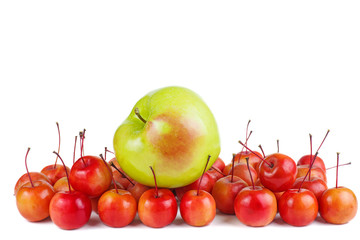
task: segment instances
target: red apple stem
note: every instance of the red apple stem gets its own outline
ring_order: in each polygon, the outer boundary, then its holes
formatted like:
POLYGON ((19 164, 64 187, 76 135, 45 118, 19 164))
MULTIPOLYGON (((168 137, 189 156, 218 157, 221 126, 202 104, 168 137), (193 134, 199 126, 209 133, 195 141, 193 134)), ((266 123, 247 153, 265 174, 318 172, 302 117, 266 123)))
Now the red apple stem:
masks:
MULTIPOLYGON (((309 171, 308 171, 303 179, 303 180, 300 185, 298 191, 299 193, 300 191, 300 190, 303 184, 307 177, 310 173, 310 169, 311 169, 315 161, 313 159, 313 162, 312 160, 309 168, 309 171)), ((318 154, 318 152, 316 152, 314 156, 314 158, 315 160, 318 154)))
MULTIPOLYGON (((60 142, 61 144, 60 130, 58 122, 56 122, 58 133, 58 152, 60 152, 60 142)), ((55 163, 54 166, 54 170, 56 168, 56 164, 57 164, 58 157, 56 157, 55 163)))
POLYGON ((80 158, 81 158, 84 165, 86 166, 85 159, 84 161, 83 154, 83 149, 84 137, 85 139, 84 134, 84 132, 79 131, 81 132, 79 132, 80 140, 80 158))
POLYGON ((250 158, 246 157, 247 168, 248 168, 249 173, 252 185, 253 189, 254 190, 255 190, 255 186, 252 176, 249 164, 249 159, 250 158))
POLYGON ((248 135, 248 131, 249 125, 251 121, 250 119, 247 124, 246 131, 246 139, 245 137, 246 141, 245 139, 245 144, 247 147, 248 135))
POLYGON ((221 170, 216 167, 212 166, 210 169, 216 170, 215 171, 223 176, 226 176, 221 170))
POLYGON ((339 154, 341 153, 337 152, 337 159, 336 174, 336 188, 338 188, 338 175, 339 161, 339 154))
POLYGON ((102 160, 106 166, 111 175, 114 186, 116 193, 118 193, 118 191, 114 177, 112 173, 112 170, 111 169, 104 158, 102 154, 99 155, 102 160))
POLYGON ((105 147, 104 156, 105 161, 106 160, 107 148, 108 147, 105 147))
POLYGON ((113 162, 111 162, 110 165, 112 167, 116 170, 125 178, 134 186, 135 184, 131 181, 127 175, 123 173, 120 169, 117 168, 113 162))
POLYGON ((156 177, 155 173, 152 167, 150 165, 150 168, 152 172, 154 178, 155 190, 155 198, 159 198, 158 191, 157 183, 156 178, 156 177))
POLYGON ((106 152, 107 152, 111 153, 115 155, 115 153, 107 149, 106 148, 106 152))
POLYGON ((142 122, 146 123, 147 121, 141 116, 138 108, 136 106, 134 110, 134 111, 136 115, 142 122))
POLYGON ((245 147, 245 148, 258 157, 264 162, 271 168, 273 167, 273 164, 271 164, 262 157, 260 156, 256 153, 243 144, 240 140, 239 143, 245 147))
POLYGON ((236 154, 233 154, 232 162, 231 171, 231 184, 233 182, 234 172, 234 163, 236 162, 234 162, 236 154))
POLYGON ((265 154, 261 144, 257 147, 259 147, 263 155, 264 157, 265 155, 265 154))
POLYGON ((199 193, 201 184, 203 177, 204 173, 205 174, 207 166, 208 166, 209 161, 211 157, 211 155, 208 155, 207 161, 206 162, 205 167, 202 174, 199 182, 197 188, 197 196, 199 196, 199 193))
MULTIPOLYGON (((349 162, 344 164, 340 164, 337 166, 341 167, 342 166, 351 165, 351 162, 349 162)), ((331 167, 325 169, 328 170, 338 167, 336 166, 333 166, 331 167)))
POLYGON ((34 185, 31 178, 30 174, 28 170, 27 163, 27 157, 30 150, 30 147, 28 147, 25 158, 25 165, 29 180, 33 188, 34 186, 34 185))
POLYGON ((74 150, 73 153, 73 165, 75 163, 75 159, 76 147, 77 140, 77 136, 75 136, 74 150))
MULTIPOLYGON (((309 134, 310 140, 310 159, 312 159, 314 160, 311 161, 315 161, 316 158, 315 158, 313 159, 312 153, 312 136, 313 135, 309 134)), ((310 182, 311 174, 311 168, 309 168, 310 173, 309 174, 309 180, 310 182)), ((312 165, 311 163, 310 165, 312 165)))
POLYGON ((317 148, 317 153, 319 151, 324 142, 328 135, 330 131, 331 130, 327 130, 327 132, 324 138, 323 139, 323 140, 320 145, 318 149, 317 148))
MULTIPOLYGON (((244 145, 239 153, 240 154, 238 159, 238 163, 239 163, 241 158, 244 147, 244 145)), ((246 139, 246 145, 247 143, 247 142, 251 135, 253 131, 250 131, 250 132, 246 139)))
POLYGON ((68 171, 66 171, 66 167, 64 162, 60 156, 56 151, 53 151, 54 155, 55 153, 61 161, 63 165, 65 170, 66 176, 68 183, 69 193, 71 193, 70 181, 69 180, 68 171))

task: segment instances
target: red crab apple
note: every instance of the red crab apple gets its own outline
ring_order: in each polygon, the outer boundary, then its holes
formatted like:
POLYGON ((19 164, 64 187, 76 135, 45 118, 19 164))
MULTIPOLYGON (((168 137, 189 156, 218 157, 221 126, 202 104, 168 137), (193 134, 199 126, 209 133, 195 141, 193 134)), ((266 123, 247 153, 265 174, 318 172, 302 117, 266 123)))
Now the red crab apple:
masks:
MULTIPOLYGON (((230 171, 232 174, 217 180, 213 187, 212 192, 212 194, 215 200, 217 209, 223 213, 228 214, 234 214, 234 200, 239 191, 248 186, 248 185, 245 181, 238 177, 233 174, 234 171, 230 171)), ((233 156, 233 163, 234 163, 235 156, 233 156)))
MULTIPOLYGON (((114 189, 109 190, 102 194, 98 201, 97 206, 98 213, 100 218, 103 223, 111 227, 122 227, 126 226, 132 222, 136 214, 137 208, 137 203, 135 199, 130 192, 122 189, 118 189, 116 182, 113 176, 114 189)), ((108 171, 111 171, 110 167, 108 171)), ((99 156, 102 158, 102 155, 99 156)))
POLYGON ((220 143, 217 125, 214 117, 209 108, 199 96, 191 90, 181 87, 167 87, 150 92, 136 103, 127 119, 122 123, 116 131, 113 140, 116 157, 121 167, 128 176, 140 183, 149 186, 153 186, 153 178, 151 174, 148 170, 149 165, 156 166, 156 171, 158 187, 163 188, 175 188, 184 186, 193 182, 201 176, 206 157, 209 153, 213 157, 208 166, 210 169, 220 152, 220 143))
POLYGON ((223 160, 219 157, 218 157, 212 166, 213 167, 215 167, 221 171, 223 171, 223 170, 225 166, 225 164, 223 160))
POLYGON ((55 193, 53 187, 47 182, 39 180, 33 181, 28 171, 27 166, 27 156, 30 148, 28 148, 25 159, 25 164, 27 171, 29 175, 29 182, 21 186, 16 193, 16 201, 17 207, 20 213, 23 217, 29 221, 34 222, 41 221, 49 216, 49 208, 50 202, 55 193))
POLYGON ((90 197, 97 197, 106 191, 110 187, 112 179, 112 173, 108 169, 109 166, 99 157, 95 156, 82 156, 83 148, 84 132, 80 134, 80 141, 82 138, 81 151, 81 156, 73 165, 70 171, 69 180, 72 187, 76 190, 85 194, 90 197))
MULTIPOLYGON (((274 192, 279 192, 284 191, 291 188, 296 179, 297 173, 297 167, 295 161, 287 155, 279 153, 273 153, 263 158, 260 164, 259 176, 260 180, 264 187, 274 192)), ((255 154, 252 150, 248 148, 240 141, 238 142, 248 150, 255 154)))
POLYGON ((15 185, 14 190, 14 194, 15 196, 20 187, 24 185, 25 184, 30 182, 30 179, 35 182, 36 181, 41 181, 48 182, 51 186, 51 182, 48 177, 41 173, 37 172, 27 172, 20 177, 15 185))
POLYGON ((141 196, 138 203, 138 214, 141 222, 147 226, 155 228, 161 228, 166 226, 173 222, 176 217, 178 208, 176 200, 174 194, 168 189, 163 188, 158 190, 157 183, 155 173, 152 167, 150 167, 153 176, 155 188, 150 189, 144 192, 141 196))
POLYGON ((326 222, 334 224, 343 224, 348 222, 353 219, 356 215, 358 206, 357 199, 353 191, 348 188, 338 186, 338 175, 339 157, 339 153, 337 153, 336 184, 335 188, 331 188, 326 190, 322 195, 319 202, 320 209, 319 211, 321 216, 326 222))
MULTIPOLYGON (((265 188, 259 186, 255 186, 253 181, 252 186, 246 187, 241 190, 237 195, 234 201, 234 208, 236 217, 244 224, 249 226, 258 227, 267 225, 272 222, 276 215, 277 211, 277 204, 275 195, 269 190, 265 188)), ((247 163, 249 168, 249 174, 251 175, 250 167, 247 159, 247 163)))
POLYGON ((210 159, 210 154, 205 166, 203 174, 200 179, 197 190, 190 190, 185 193, 181 200, 180 205, 180 212, 183 219, 186 223, 192 226, 196 226, 198 227, 205 226, 211 223, 215 217, 216 213, 216 204, 214 199, 212 195, 204 190, 200 190, 201 181, 207 167, 208 163, 210 159))
MULTIPOLYGON (((50 217, 53 222, 60 228, 68 230, 75 229, 79 228, 86 224, 90 218, 92 209, 91 202, 89 198, 85 194, 81 192, 71 190, 70 185, 68 191, 64 191, 56 193, 51 200, 49 207, 50 217)), ((63 161, 59 155, 59 158, 64 165, 63 161)), ((58 155, 55 151, 54 153, 58 155)))

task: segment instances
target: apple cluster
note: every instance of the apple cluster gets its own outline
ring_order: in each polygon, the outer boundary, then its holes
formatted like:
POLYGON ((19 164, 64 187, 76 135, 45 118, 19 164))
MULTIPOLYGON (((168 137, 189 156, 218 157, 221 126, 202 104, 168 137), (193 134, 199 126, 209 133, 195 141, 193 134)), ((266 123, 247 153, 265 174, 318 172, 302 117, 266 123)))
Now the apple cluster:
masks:
MULTIPOLYGON (((104 155, 94 156, 84 154, 85 129, 79 133, 80 151, 80 158, 75 161, 77 135, 75 140, 72 168, 67 167, 60 155, 60 130, 57 122, 59 142, 55 163, 45 167, 39 172, 28 172, 27 159, 30 148, 26 152, 25 161, 26 173, 20 177, 15 186, 14 192, 18 209, 21 215, 30 222, 37 222, 49 217, 60 229, 77 229, 86 224, 94 210, 104 224, 113 227, 124 227, 131 223, 137 214, 142 223, 149 227, 160 228, 171 224, 177 216, 178 208, 184 222, 192 226, 205 226, 211 223, 215 217, 217 211, 237 217, 244 224, 250 226, 265 226, 272 222, 278 211, 284 222, 294 226, 306 226, 313 222, 319 213, 326 222, 334 224, 345 224, 355 217, 357 210, 357 200, 355 195, 350 189, 338 186, 338 177, 336 177, 336 187, 327 189, 326 167, 323 160, 318 156, 319 150, 329 132, 327 132, 324 139, 315 153, 312 153, 312 136, 310 135, 310 154, 299 159, 297 163, 288 156, 277 152, 266 156, 261 148, 261 153, 250 149, 246 144, 252 132, 248 133, 248 123, 245 143, 239 142, 244 148, 238 153, 233 155, 231 163, 226 165, 221 158, 217 158, 213 165, 208 168, 211 156, 209 155, 200 178, 191 184, 173 189, 158 188, 154 168, 148 166, 154 181, 153 188, 132 180, 122 169, 115 157, 107 161, 106 154, 112 152, 105 148, 104 155), (57 164, 59 158, 62 164, 57 164)), ((339 154, 337 154, 336 175, 339 167, 339 154)))

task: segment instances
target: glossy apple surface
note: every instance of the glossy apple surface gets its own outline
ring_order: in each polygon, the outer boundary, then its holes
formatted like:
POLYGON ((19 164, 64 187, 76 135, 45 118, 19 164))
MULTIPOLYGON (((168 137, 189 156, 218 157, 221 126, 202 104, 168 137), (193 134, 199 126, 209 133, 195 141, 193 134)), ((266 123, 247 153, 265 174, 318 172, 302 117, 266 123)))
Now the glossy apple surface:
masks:
POLYGON ((157 183, 159 187, 172 188, 184 186, 193 182, 201 176, 208 155, 212 155, 208 167, 209 169, 218 157, 220 150, 220 143, 217 125, 214 117, 209 108, 199 96, 191 90, 180 87, 167 87, 150 92, 136 103, 127 119, 118 128, 115 133, 113 141, 116 158, 119 164, 126 174, 136 181, 149 186, 154 186, 153 176, 148 170, 148 166, 153 166, 157 176, 157 183), (143 122, 135 112, 138 108, 139 115, 145 120, 143 122))

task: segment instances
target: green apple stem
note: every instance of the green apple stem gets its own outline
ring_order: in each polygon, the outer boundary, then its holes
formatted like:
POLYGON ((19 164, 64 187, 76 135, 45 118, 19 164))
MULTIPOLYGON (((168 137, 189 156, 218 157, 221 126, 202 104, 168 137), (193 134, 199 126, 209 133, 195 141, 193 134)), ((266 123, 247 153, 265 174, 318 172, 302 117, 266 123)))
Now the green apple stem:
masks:
POLYGON ((234 162, 236 154, 233 154, 232 162, 231 171, 231 184, 233 182, 234 170, 234 163, 236 162, 234 162))
POLYGON ((152 172, 154 178, 155 190, 155 198, 159 198, 158 191, 157 183, 156 180, 156 176, 154 171, 152 167, 150 166, 149 166, 152 172))
POLYGON ((73 165, 75 163, 75 159, 76 147, 77 140, 77 136, 75 136, 74 150, 73 153, 73 165))
POLYGON ((112 170, 111 169, 104 158, 102 154, 99 155, 100 157, 103 161, 109 171, 111 175, 114 186, 116 193, 118 193, 118 191, 114 177, 112 173, 112 170))
MULTIPOLYGON (((309 167, 309 170, 304 177, 302 182, 301 183, 299 187, 298 191, 299 193, 302 186, 308 175, 310 175, 310 172, 312 171, 310 171, 315 161, 314 160, 312 161, 311 162, 311 163, 309 167)), ((316 152, 314 156, 314 159, 316 159, 316 158, 318 154, 318 152, 316 152)))
POLYGON ((208 155, 208 158, 206 162, 205 167, 201 176, 200 180, 198 184, 197 191, 197 196, 199 196, 200 186, 203 178, 203 174, 204 175, 208 164, 211 157, 211 155, 208 155))
POLYGON ((341 153, 337 152, 337 159, 336 174, 336 188, 338 188, 338 174, 339 160, 339 154, 341 153))
POLYGON ((249 159, 250 158, 246 157, 247 168, 248 168, 249 173, 252 185, 253 189, 254 190, 255 190, 255 186, 252 176, 249 164, 249 159))
POLYGON ((277 153, 279 153, 279 139, 277 139, 277 153))
POLYGON ((136 106, 134 110, 134 111, 137 116, 142 122, 146 123, 147 121, 141 116, 138 108, 136 106))
POLYGON ((125 178, 134 186, 136 184, 134 183, 128 178, 126 174, 124 174, 121 170, 117 168, 113 162, 110 163, 111 167, 112 167, 116 170, 125 178))
POLYGON ((68 183, 69 192, 71 195, 71 190, 69 178, 68 171, 67 172, 65 164, 64 162, 60 156, 57 152, 53 151, 54 155, 55 153, 61 161, 63 165, 65 170, 66 176, 68 183))
MULTIPOLYGON (((60 152, 60 142, 61 144, 60 130, 58 122, 56 122, 58 133, 58 152, 60 152)), ((58 156, 57 156, 55 161, 54 168, 55 170, 57 162, 58 158, 58 156)))
POLYGON ((34 185, 31 178, 30 174, 28 170, 27 163, 27 157, 30 150, 30 146, 27 150, 25 158, 25 165, 29 180, 33 188, 34 186, 34 185))

